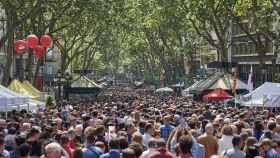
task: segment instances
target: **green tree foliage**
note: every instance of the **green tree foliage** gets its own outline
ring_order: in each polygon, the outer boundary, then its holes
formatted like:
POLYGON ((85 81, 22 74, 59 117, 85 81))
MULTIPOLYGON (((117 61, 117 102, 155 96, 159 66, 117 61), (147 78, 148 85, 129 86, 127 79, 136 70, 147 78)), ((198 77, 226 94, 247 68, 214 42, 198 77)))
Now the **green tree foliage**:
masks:
MULTIPOLYGON (((263 52, 267 46, 267 41, 279 39, 277 34, 269 28, 273 16, 279 17, 279 2, 276 0, 117 0, 119 1, 111 0, 106 1, 102 0, 73 0, 69 1, 61 0, 0 0, 0 6, 5 12, 5 16, 1 19, 6 22, 6 32, 0 38, 0 47, 6 47, 7 60, 5 72, 6 77, 3 83, 7 83, 10 72, 13 51, 12 44, 14 39, 19 38, 23 38, 30 33, 34 33, 40 35, 47 33, 53 37, 54 41, 54 47, 58 47, 61 58, 61 63, 60 68, 62 72, 72 69, 91 69, 95 71, 97 75, 103 75, 107 73, 123 78, 133 78, 139 80, 149 80, 154 81, 159 80, 160 72, 164 69, 168 81, 172 82, 184 76, 184 71, 185 57, 191 64, 198 44, 208 44, 217 49, 219 60, 226 60, 229 43, 229 27, 232 21, 238 24, 247 35, 259 48, 259 52, 263 52), (250 28, 254 28, 255 32, 253 34, 250 28), (244 20, 248 22, 246 27, 244 24, 244 20)), ((30 49, 28 52, 28 61, 25 68, 29 73, 24 76, 31 81, 38 72, 39 68, 44 62, 41 60, 36 61, 35 74, 32 70, 33 53, 30 49)))
POLYGON ((227 12, 228 8, 233 8, 234 2, 230 0, 206 0, 208 1, 202 0, 184 0, 183 3, 185 10, 187 10, 187 17, 191 23, 193 28, 195 29, 198 35, 202 37, 212 46, 218 50, 218 56, 219 60, 226 60, 227 54, 227 50, 229 43, 229 28, 231 21, 231 16, 227 12))
POLYGON ((228 9, 229 14, 232 16, 233 22, 237 24, 241 30, 245 33, 248 39, 255 45, 256 51, 259 57, 261 64, 264 64, 264 59, 265 53, 272 51, 272 44, 273 40, 275 40, 279 38, 277 27, 275 25, 277 20, 277 16, 274 9, 275 9, 273 1, 269 0, 236 0, 235 5, 233 9, 228 9))

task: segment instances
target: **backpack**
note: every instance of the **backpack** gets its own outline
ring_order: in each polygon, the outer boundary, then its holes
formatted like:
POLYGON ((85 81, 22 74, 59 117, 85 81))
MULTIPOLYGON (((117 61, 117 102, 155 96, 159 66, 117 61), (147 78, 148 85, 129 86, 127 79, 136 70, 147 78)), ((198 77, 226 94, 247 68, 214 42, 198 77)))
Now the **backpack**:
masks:
POLYGON ((96 158, 99 158, 100 157, 102 153, 98 153, 94 148, 93 146, 89 146, 91 147, 87 147, 87 149, 94 153, 96 156, 96 158))

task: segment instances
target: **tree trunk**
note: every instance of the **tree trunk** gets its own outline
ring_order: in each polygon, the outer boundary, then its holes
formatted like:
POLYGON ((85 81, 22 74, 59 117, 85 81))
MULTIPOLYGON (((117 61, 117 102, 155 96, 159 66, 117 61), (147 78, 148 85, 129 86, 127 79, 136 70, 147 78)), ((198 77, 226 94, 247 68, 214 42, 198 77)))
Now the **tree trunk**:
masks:
POLYGON ((172 73, 172 69, 168 63, 166 61, 165 63, 167 64, 163 64, 163 68, 165 72, 165 85, 169 83, 171 82, 169 81, 171 81, 173 76, 172 73))
POLYGON ((26 76, 26 80, 28 80, 31 84, 32 82, 33 73, 32 69, 33 57, 33 53, 31 49, 28 49, 28 57, 26 65, 26 74, 27 72, 26 76))
MULTIPOLYGON (((34 31, 39 37, 45 33, 44 22, 45 19, 44 18, 43 13, 44 11, 42 7, 40 6, 42 5, 41 2, 38 6, 39 9, 37 19, 38 17, 38 27, 34 28, 34 31), (36 31, 35 30, 36 28, 36 31)), ((39 73, 40 67, 43 66, 44 62, 44 57, 45 59, 46 53, 42 59, 38 59, 37 62, 35 71, 33 81, 33 85, 36 85, 36 79, 39 73)))
POLYGON ((61 60, 60 71, 63 72, 65 71, 67 63, 66 65, 67 62, 66 53, 67 52, 61 52, 61 60))
POLYGON ((33 85, 36 85, 36 77, 38 76, 40 68, 43 64, 44 59, 43 61, 43 59, 38 59, 35 70, 33 81, 33 85))
POLYGON ((264 59, 266 51, 262 44, 258 44, 257 46, 256 44, 256 52, 258 55, 259 61, 261 66, 263 66, 265 63, 264 59))
MULTIPOLYGON (((7 43, 6 56, 6 61, 5 66, 3 79, 2 84, 6 86, 9 84, 11 69, 12 64, 13 60, 13 48, 14 34, 12 33, 10 33, 8 37, 7 43)), ((6 28, 14 27, 13 26, 14 19, 15 15, 15 12, 9 9, 7 10, 6 11, 6 15, 8 20, 7 23, 6 28)))
POLYGON ((257 46, 256 44, 256 51, 258 55, 258 59, 260 63, 259 65, 260 69, 261 79, 261 83, 264 83, 266 79, 266 76, 266 72, 263 72, 262 69, 265 69, 265 62, 264 58, 265 56, 266 50, 263 46, 262 44, 258 44, 257 46), (264 75, 263 73, 264 73, 265 73, 264 75))
POLYGON ((19 63, 17 64, 18 68, 17 66, 18 78, 21 82, 22 81, 24 80, 24 62, 23 55, 20 55, 19 59, 18 60, 19 63))

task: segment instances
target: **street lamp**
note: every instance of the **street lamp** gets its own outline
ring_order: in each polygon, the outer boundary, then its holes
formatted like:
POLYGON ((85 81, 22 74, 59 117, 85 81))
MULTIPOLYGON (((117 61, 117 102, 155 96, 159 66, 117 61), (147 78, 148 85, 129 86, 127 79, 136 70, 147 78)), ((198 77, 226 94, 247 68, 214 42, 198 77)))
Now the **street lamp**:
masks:
POLYGON ((70 85, 70 80, 72 79, 71 75, 67 72, 65 75, 66 85, 68 88, 70 85))
POLYGON ((61 87, 65 81, 65 79, 64 79, 62 74, 61 71, 58 71, 56 77, 55 76, 54 81, 58 87, 58 97, 59 101, 61 98, 61 87))
MULTIPOLYGON (((72 79, 71 75, 67 72, 65 75, 66 85, 64 86, 64 90, 66 87, 67 91, 70 86, 70 82, 72 79)), ((68 92, 65 93, 65 97, 68 101, 69 97, 68 92)))

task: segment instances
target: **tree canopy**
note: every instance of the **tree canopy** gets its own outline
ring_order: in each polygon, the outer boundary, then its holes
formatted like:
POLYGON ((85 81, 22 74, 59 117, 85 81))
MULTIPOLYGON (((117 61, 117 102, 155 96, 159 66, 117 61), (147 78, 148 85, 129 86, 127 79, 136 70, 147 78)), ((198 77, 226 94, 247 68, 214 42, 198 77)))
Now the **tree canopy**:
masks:
MULTIPOLYGON (((239 24, 242 29, 253 42, 259 47, 261 53, 266 43, 261 39, 272 40, 279 40, 279 31, 271 30, 268 24, 272 21, 279 21, 280 11, 279 12, 280 5, 277 0, 116 0, 74 0, 70 1, 58 0, 0 0, 0 6, 4 13, 1 17, 1 21, 5 24, 6 30, 0 38, 0 47, 5 47, 6 58, 5 71, 3 83, 7 84, 14 53, 12 44, 15 39, 22 38, 31 33, 39 35, 46 34, 50 34, 54 40, 54 47, 58 48, 61 59, 60 69, 63 73, 69 69, 91 69, 98 75, 103 75, 109 73, 116 76, 141 80, 143 79, 152 81, 159 80, 160 75, 164 70, 168 81, 173 82, 185 75, 185 66, 186 62, 191 65, 195 55, 197 45, 208 44, 217 49, 219 61, 227 59, 227 50, 230 44, 229 37, 229 31, 231 22, 239 24), (255 38, 249 27, 243 27, 244 20, 250 21, 248 26, 253 26, 259 38, 255 38)), ((30 80, 33 80, 44 61, 36 60, 36 71, 32 72, 32 63, 34 58, 31 50, 28 50, 28 62, 24 70, 29 72, 24 77, 30 80)))

